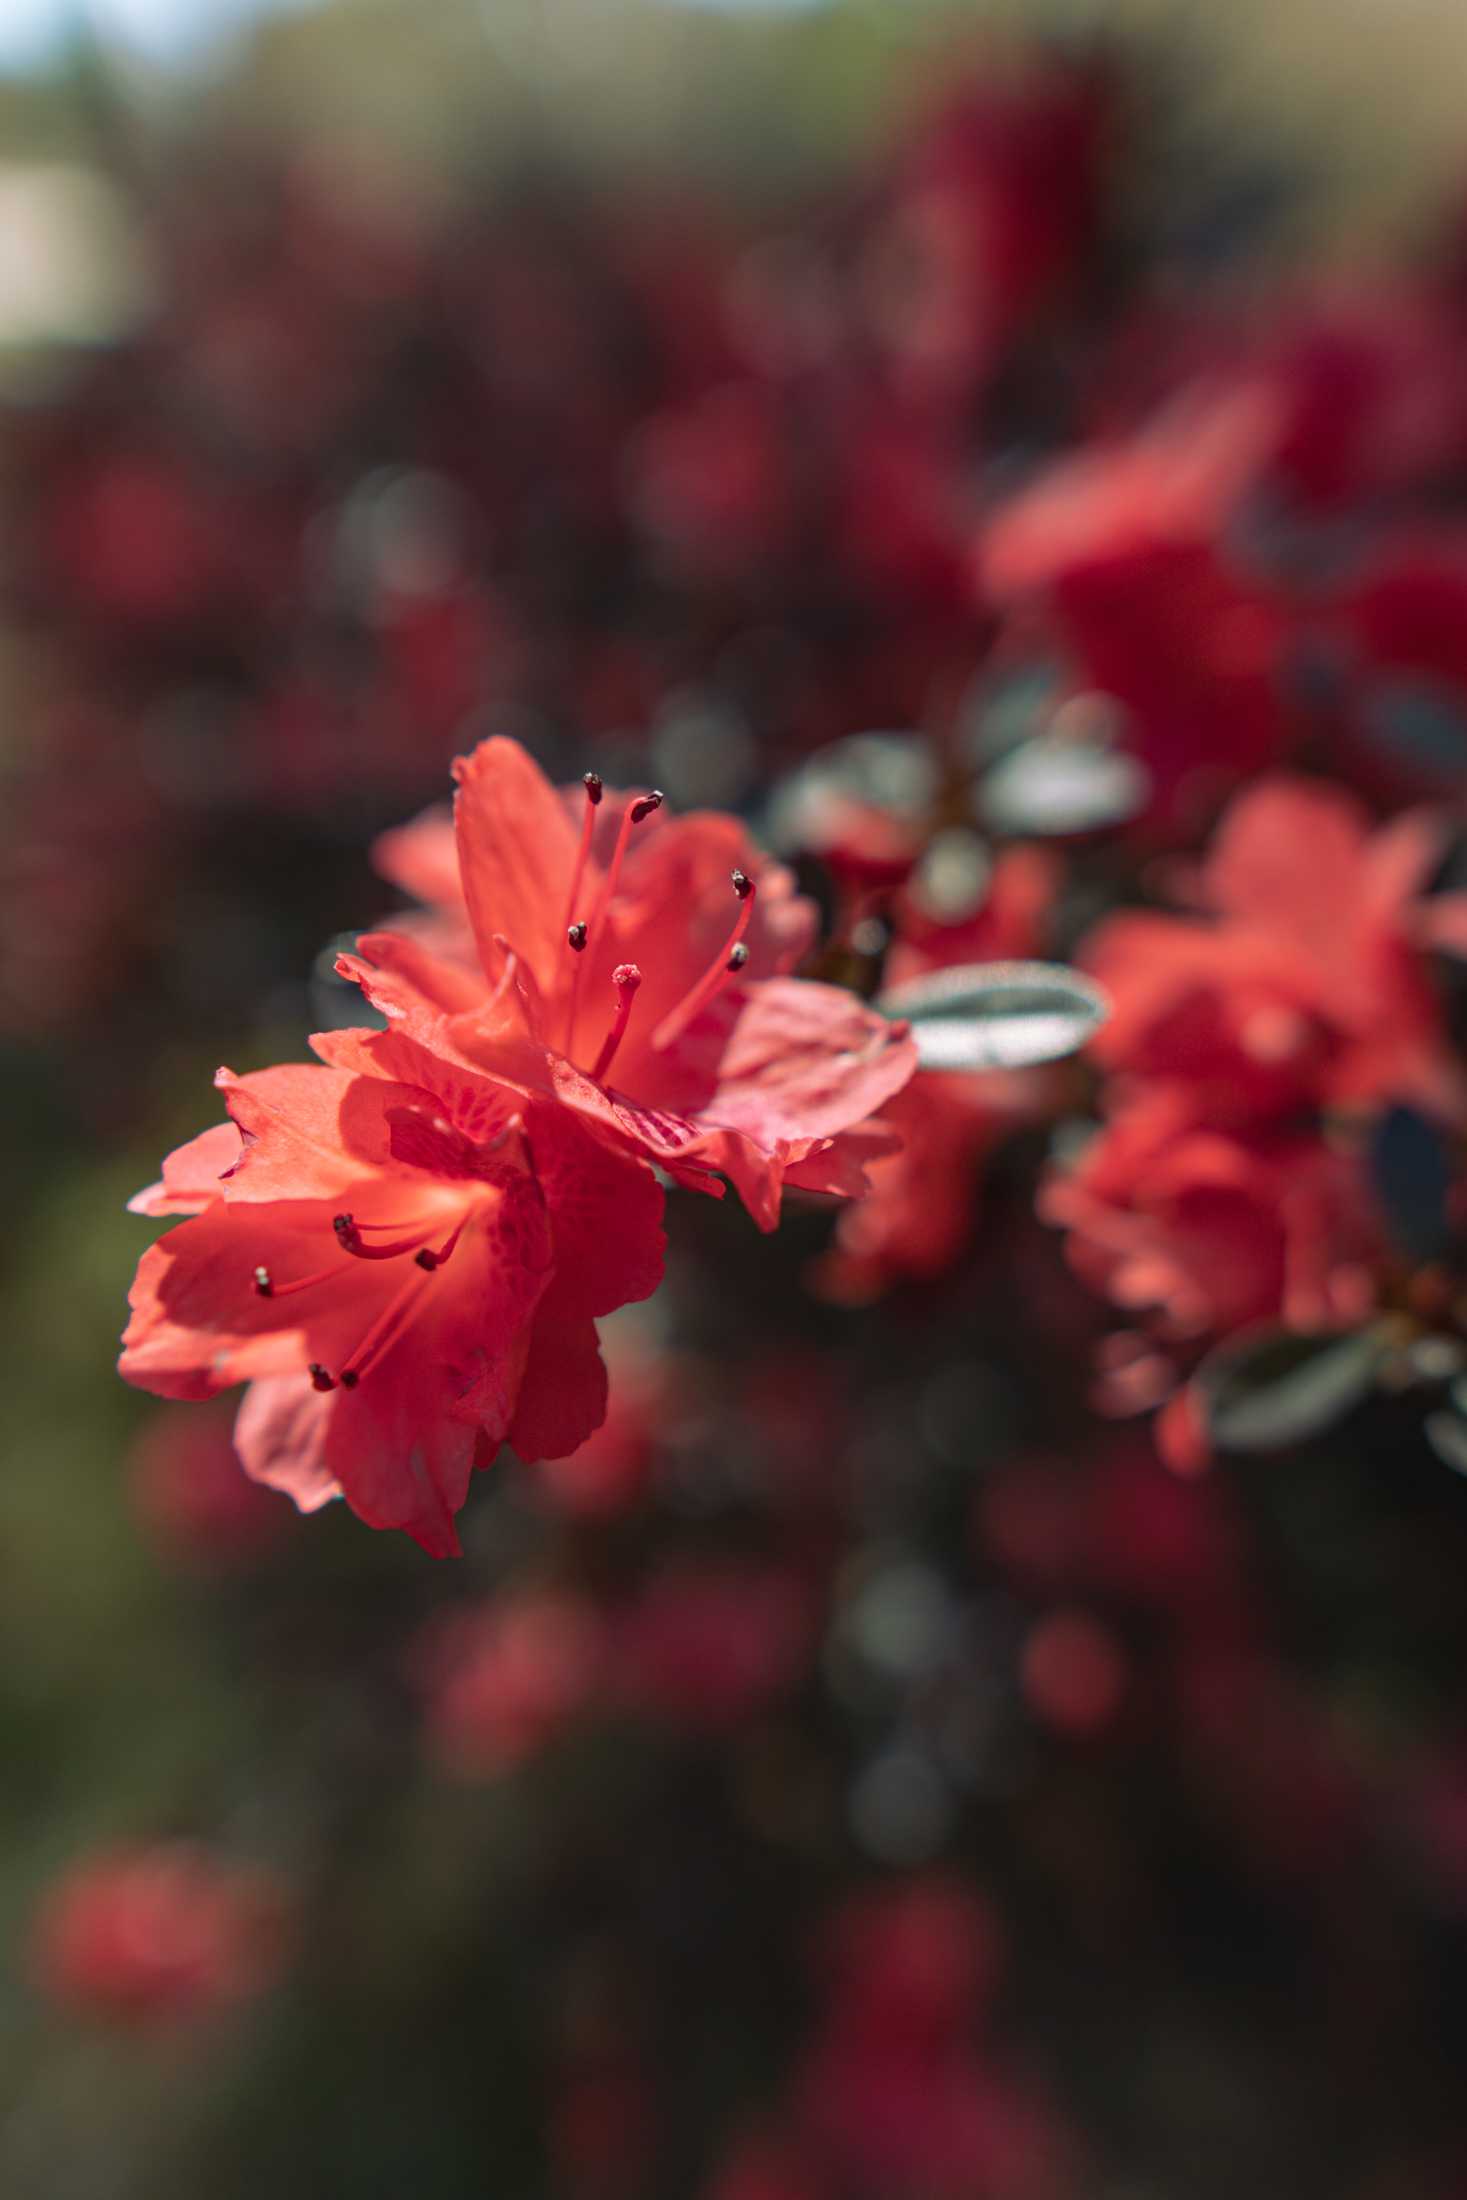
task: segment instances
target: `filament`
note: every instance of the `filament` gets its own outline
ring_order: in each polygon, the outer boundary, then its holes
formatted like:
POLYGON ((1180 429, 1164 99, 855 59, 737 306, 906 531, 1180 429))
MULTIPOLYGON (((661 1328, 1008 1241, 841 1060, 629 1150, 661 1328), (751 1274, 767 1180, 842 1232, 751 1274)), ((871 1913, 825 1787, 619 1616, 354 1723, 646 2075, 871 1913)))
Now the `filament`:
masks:
POLYGON ((737 868, 731 875, 735 894, 740 905, 732 931, 702 976, 682 999, 667 1013, 653 1032, 651 1043, 655 1050, 664 1050, 673 1044, 722 989, 728 978, 743 968, 748 961, 748 951, 742 940, 751 918, 756 892, 755 882, 737 868))

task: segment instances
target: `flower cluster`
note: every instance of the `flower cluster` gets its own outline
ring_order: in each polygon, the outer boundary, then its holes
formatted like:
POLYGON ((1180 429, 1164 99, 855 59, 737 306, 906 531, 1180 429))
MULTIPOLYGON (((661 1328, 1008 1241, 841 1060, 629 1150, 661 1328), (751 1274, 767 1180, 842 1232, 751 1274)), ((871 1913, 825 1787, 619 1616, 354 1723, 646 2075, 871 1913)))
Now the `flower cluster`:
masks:
MULTIPOLYGON (((666 820, 658 791, 609 802, 595 773, 581 789, 582 824, 517 744, 492 739, 459 764, 454 839, 461 939, 382 931, 340 962, 386 1025, 317 1035, 319 1063, 218 1077, 230 1119, 175 1152, 133 1206, 144 1215, 191 1215, 142 1259, 120 1366, 125 1377, 164 1396, 199 1399, 247 1382, 235 1436, 246 1471, 312 1510, 340 1494, 369 1525, 406 1529, 433 1555, 451 1554, 470 1476, 509 1442, 525 1461, 566 1456, 602 1423, 608 1397, 595 1319, 655 1291, 663 1266, 661 1171, 675 1183, 718 1195, 732 1181, 761 1228, 774 1227, 785 1187, 842 1196, 864 1189, 863 1160, 895 1136, 868 1121, 909 1079, 917 1057, 904 1025, 877 1016, 842 990, 786 975, 809 941, 811 913, 778 865, 761 871, 737 821, 708 815, 666 820)), ((421 864, 435 828, 419 826, 411 843, 421 864)))

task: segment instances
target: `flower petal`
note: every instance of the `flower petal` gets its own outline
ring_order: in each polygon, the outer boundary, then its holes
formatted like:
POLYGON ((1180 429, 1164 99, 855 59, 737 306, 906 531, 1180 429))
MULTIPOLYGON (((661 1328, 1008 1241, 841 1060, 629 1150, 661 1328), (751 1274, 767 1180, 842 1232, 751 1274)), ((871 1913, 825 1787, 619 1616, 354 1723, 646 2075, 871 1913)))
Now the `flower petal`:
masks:
POLYGON ((195 1214, 226 1189, 220 1180, 236 1166, 242 1155, 239 1129, 232 1121, 209 1128, 164 1158, 161 1181, 134 1195, 127 1203, 130 1212, 151 1216, 195 1214))
MULTIPOLYGON (((716 1088, 699 1114, 710 1125, 739 1131, 766 1148, 779 1139, 804 1142, 833 1136, 874 1114, 907 1083, 917 1066, 917 1050, 904 1025, 876 1015, 842 988, 778 977, 748 988, 718 1062, 716 1088)), ((693 1027, 687 1043, 696 1044, 698 1026, 693 1027)))
POLYGON ((495 978, 503 960, 495 944, 496 934, 507 934, 530 965, 544 992, 551 992, 565 955, 565 908, 576 852, 576 837, 557 794, 531 757, 514 741, 495 736, 455 763, 455 824, 464 897, 485 973, 495 978))
POLYGON ((315 1512, 342 1492, 324 1462, 324 1443, 331 1402, 330 1394, 317 1392, 303 1373, 257 1380, 247 1387, 236 1418, 233 1441, 245 1472, 255 1481, 288 1494, 302 1512, 315 1512))

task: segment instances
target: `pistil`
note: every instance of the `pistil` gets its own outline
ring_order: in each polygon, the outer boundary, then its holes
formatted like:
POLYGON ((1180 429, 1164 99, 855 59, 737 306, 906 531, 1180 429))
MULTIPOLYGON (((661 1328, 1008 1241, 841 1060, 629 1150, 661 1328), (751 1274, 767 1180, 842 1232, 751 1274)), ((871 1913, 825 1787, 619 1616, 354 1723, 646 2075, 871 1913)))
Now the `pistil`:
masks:
POLYGON ((613 1022, 602 1045, 591 1073, 592 1082, 600 1082, 609 1068, 628 1026, 636 994, 642 982, 642 973, 636 964, 617 965, 613 973, 613 983, 617 991, 618 1003, 613 1022))

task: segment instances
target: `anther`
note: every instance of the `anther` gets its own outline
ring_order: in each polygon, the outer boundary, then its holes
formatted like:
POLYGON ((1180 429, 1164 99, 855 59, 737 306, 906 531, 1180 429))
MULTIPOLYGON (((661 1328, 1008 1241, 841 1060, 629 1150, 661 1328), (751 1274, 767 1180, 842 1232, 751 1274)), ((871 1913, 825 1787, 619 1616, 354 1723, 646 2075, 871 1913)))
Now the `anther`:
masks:
MULTIPOLYGON (((615 898, 631 829, 661 807, 666 797, 661 790, 654 789, 630 801, 624 811, 608 867, 586 927, 586 940, 598 936, 606 913, 615 898)), ((566 909, 567 936, 569 941, 572 913, 578 901, 591 839, 592 809, 588 804, 566 909)), ((578 962, 567 999, 561 1049, 568 1053, 575 1035, 582 965, 578 962)))
POLYGON ((346 1390, 352 1390, 357 1386, 359 1379, 359 1374, 351 1369, 343 1369, 339 1379, 341 1387, 346 1390))
POLYGON ((358 1239, 358 1230, 351 1212, 342 1212, 333 1217, 332 1226, 338 1240, 344 1249, 351 1250, 358 1239))
POLYGON ((587 923, 583 920, 578 920, 567 927, 567 942, 571 949, 578 954, 584 951, 587 942, 588 932, 587 923))
POLYGON ((683 998, 662 1020, 652 1033, 651 1043, 654 1049, 663 1050, 673 1044, 721 991, 726 978, 743 970, 750 954, 742 939, 751 919, 756 893, 756 882, 742 870, 735 868, 731 874, 732 887, 739 905, 736 921, 726 941, 703 975, 683 998))
POLYGON ((589 802, 594 807, 599 805, 603 797, 604 790, 603 783, 599 775, 593 771, 587 771, 583 776, 582 782, 589 802))
POLYGON ((437 1253, 426 1247, 419 1250, 414 1256, 416 1265, 423 1270, 431 1272, 439 1266, 439 1257, 437 1253))
POLYGON ((336 1386, 335 1380, 324 1366, 319 1363, 311 1363, 308 1370, 313 1388, 318 1392, 328 1392, 334 1390, 336 1386))
POLYGON ((262 1264, 253 1269, 253 1283, 255 1292, 264 1299, 273 1296, 273 1284, 268 1268, 262 1264))

